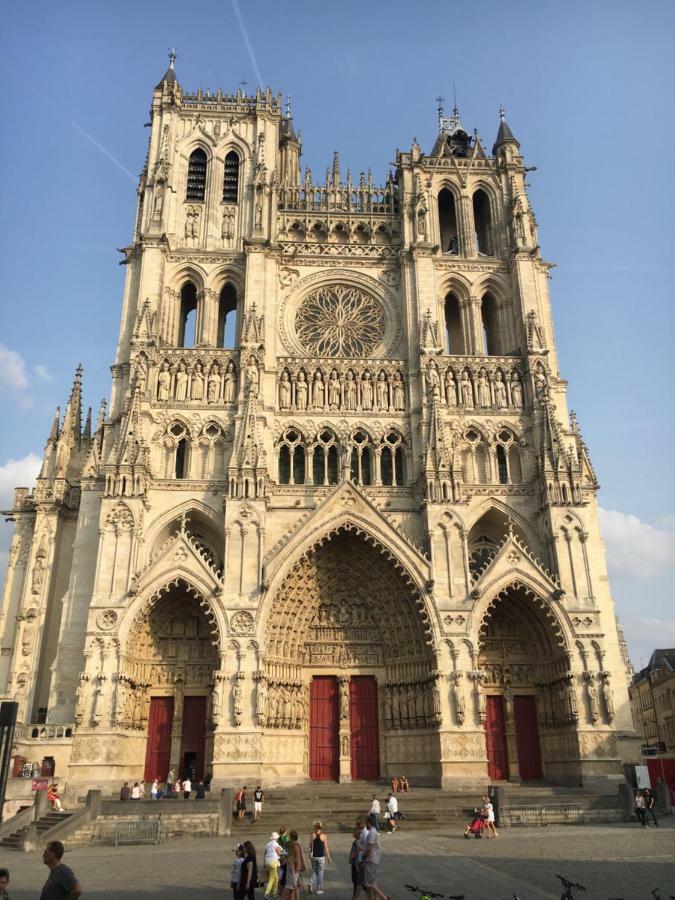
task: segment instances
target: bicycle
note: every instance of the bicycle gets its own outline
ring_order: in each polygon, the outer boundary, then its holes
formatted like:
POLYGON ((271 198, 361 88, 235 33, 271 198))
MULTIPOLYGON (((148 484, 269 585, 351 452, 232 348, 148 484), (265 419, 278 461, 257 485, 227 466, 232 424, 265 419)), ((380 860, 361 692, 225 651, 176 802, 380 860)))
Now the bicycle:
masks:
POLYGON ((577 891, 585 891, 586 887, 579 883, 574 883, 570 881, 562 876, 556 875, 556 877, 563 883, 563 893, 561 896, 561 900, 574 900, 577 891))
POLYGON ((434 892, 425 890, 417 886, 405 884, 406 889, 413 893, 418 894, 418 900, 464 900, 464 895, 444 895, 434 892))

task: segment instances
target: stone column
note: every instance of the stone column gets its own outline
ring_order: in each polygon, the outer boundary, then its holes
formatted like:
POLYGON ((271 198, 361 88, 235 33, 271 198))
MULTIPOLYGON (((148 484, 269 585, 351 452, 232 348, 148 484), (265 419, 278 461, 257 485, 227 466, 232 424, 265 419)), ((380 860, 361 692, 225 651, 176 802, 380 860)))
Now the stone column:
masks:
POLYGON ((345 783, 351 782, 351 750, 350 743, 351 739, 350 726, 350 676, 338 676, 340 694, 339 701, 339 748, 340 752, 339 769, 339 783, 345 783))

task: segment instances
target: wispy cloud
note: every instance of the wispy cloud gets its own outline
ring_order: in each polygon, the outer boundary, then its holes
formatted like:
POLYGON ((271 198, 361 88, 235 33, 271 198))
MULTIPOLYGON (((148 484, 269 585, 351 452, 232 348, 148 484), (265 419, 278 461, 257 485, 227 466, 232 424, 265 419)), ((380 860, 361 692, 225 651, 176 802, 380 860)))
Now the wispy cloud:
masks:
POLYGON ((39 364, 33 367, 33 370, 38 377, 42 380, 46 382, 53 382, 54 378, 53 376, 44 365, 39 364))
POLYGON ((259 87, 263 87, 263 80, 252 45, 247 32, 239 5, 238 0, 232 0, 232 5, 242 36, 245 45, 253 67, 259 87))
MULTIPOLYGON (((40 469, 42 459, 36 454, 32 452, 19 459, 9 459, 5 464, 0 466, 0 509, 8 509, 12 507, 14 487, 32 487, 40 469)), ((4 519, 0 518, 0 592, 4 583, 6 572, 9 545, 10 545, 13 528, 12 523, 5 523, 4 519)))
POLYGON ((4 345, 0 343, 0 387, 18 391, 25 391, 28 387, 28 376, 25 362, 22 356, 16 351, 10 349, 4 345))

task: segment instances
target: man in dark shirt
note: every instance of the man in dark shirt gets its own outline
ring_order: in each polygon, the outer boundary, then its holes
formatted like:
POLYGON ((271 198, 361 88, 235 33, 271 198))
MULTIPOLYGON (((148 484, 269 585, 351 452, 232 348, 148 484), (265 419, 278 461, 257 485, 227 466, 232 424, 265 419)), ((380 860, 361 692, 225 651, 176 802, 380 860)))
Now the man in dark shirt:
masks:
POLYGON ((128 782, 125 782, 120 792, 120 801, 129 801, 131 794, 131 790, 128 782))
POLYGON ((40 900, 76 900, 82 895, 82 889, 73 871, 61 861, 65 850, 63 843, 59 841, 52 841, 47 844, 43 853, 43 862, 51 870, 40 896, 40 900))
POLYGON ((263 792, 260 785, 258 785, 255 790, 253 795, 254 797, 254 822, 260 819, 262 810, 263 792))

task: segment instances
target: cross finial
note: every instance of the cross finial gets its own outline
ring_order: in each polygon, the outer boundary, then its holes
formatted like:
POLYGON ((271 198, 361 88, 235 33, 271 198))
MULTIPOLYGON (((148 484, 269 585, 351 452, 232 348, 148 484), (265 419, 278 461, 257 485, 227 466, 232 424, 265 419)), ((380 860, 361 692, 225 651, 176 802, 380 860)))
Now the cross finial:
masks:
POLYGON ((174 70, 175 63, 177 56, 177 52, 175 46, 172 45, 169 49, 168 55, 169 61, 169 68, 174 70))
POLYGON ((289 119, 292 117, 291 112, 291 100, 290 96, 286 96, 286 118, 289 119))
POLYGON ((499 112, 500 121, 503 122, 505 121, 505 110, 503 105, 500 105, 499 112))

